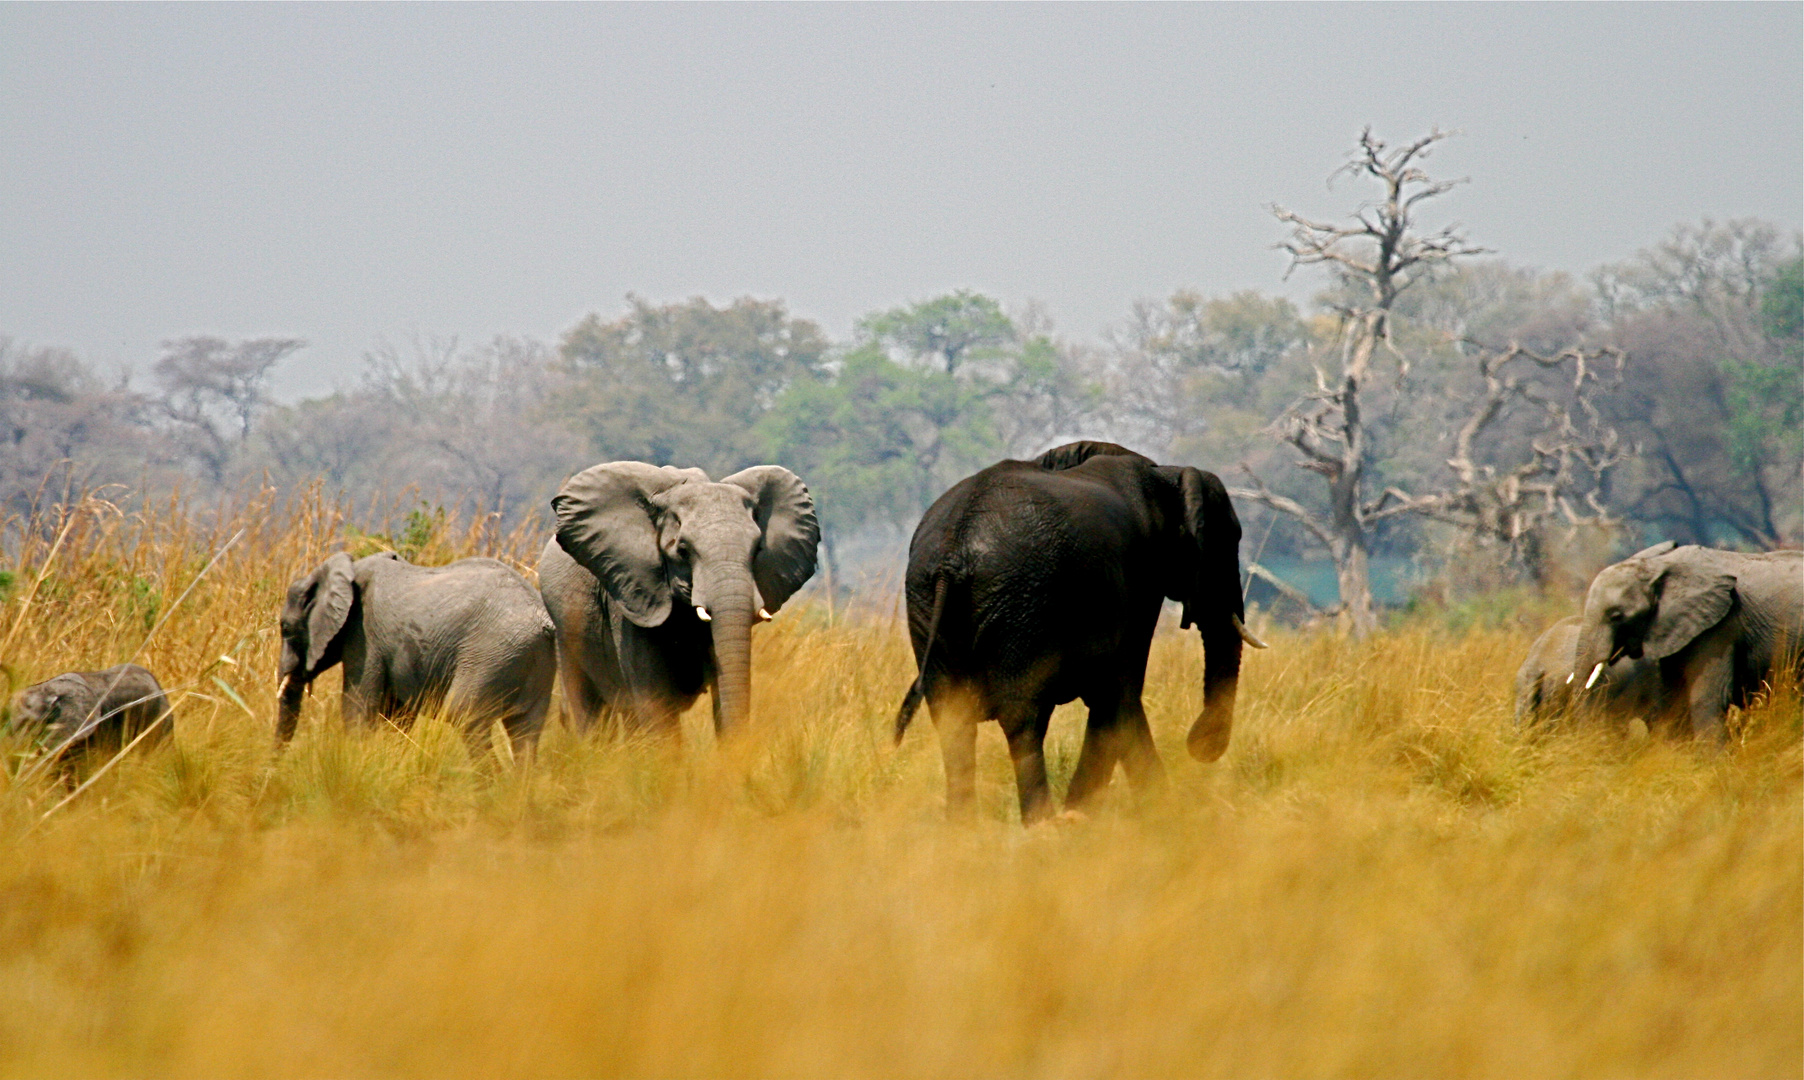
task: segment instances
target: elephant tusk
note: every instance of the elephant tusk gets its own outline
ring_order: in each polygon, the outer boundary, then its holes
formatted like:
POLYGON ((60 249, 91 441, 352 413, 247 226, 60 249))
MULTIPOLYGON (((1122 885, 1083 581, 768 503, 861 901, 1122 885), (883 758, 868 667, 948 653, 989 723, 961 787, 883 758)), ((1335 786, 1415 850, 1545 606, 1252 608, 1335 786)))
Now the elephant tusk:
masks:
POLYGON ((760 607, 757 614, 760 621, 768 622, 772 620, 773 616, 766 608, 760 607))
POLYGON ((1588 690, 1592 689, 1600 677, 1605 667, 1605 662, 1598 662, 1593 669, 1584 685, 1584 689, 1588 690))
POLYGON ((1565 684, 1570 685, 1574 680, 1577 674, 1576 673, 1569 673, 1564 680, 1565 684))
POLYGON ((1250 632, 1238 616, 1230 615, 1233 625, 1239 635, 1246 644, 1256 649, 1265 649, 1269 646, 1250 632))
POLYGON ((704 607, 700 605, 696 605, 694 610, 699 620, 706 622, 711 621, 712 617, 704 607))

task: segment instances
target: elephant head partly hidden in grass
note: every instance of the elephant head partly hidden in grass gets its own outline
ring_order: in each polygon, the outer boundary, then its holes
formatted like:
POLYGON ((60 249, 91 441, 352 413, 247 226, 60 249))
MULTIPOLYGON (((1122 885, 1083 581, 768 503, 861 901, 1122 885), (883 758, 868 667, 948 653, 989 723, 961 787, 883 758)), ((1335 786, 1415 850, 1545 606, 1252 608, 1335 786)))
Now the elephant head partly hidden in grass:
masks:
POLYGON ((154 727, 151 738, 166 739, 172 724, 163 722, 172 712, 162 686, 149 670, 134 664, 124 664, 94 672, 69 672, 24 689, 14 698, 10 722, 15 729, 34 732, 47 747, 77 754, 90 749, 114 750, 154 727))
POLYGON ((776 465, 753 466, 713 483, 703 471, 626 461, 600 464, 571 477, 553 500, 558 530, 541 555, 539 573, 544 604, 557 628, 558 653, 566 704, 580 724, 592 723, 604 710, 636 729, 676 730, 676 719, 706 688, 711 691, 715 728, 724 734, 745 726, 751 707, 750 635, 753 624, 769 619, 815 572, 819 530, 809 489, 793 472, 776 465))
POLYGON ((1588 674, 1575 666, 1583 616, 1569 616, 1553 624, 1535 641, 1516 676, 1516 720, 1519 725, 1531 725, 1569 715, 1623 725, 1632 720, 1656 721, 1665 704, 1658 662, 1624 656, 1607 666, 1587 691, 1582 688, 1588 674))
POLYGON ((1697 736, 1723 740, 1728 707, 1745 706, 1769 679, 1799 679, 1804 673, 1799 649, 1804 640, 1804 551, 1751 554, 1702 547, 1661 544, 1604 569, 1594 579, 1587 594, 1575 665, 1586 691, 1596 695, 1610 667, 1624 657, 1658 663, 1667 717, 1697 736))

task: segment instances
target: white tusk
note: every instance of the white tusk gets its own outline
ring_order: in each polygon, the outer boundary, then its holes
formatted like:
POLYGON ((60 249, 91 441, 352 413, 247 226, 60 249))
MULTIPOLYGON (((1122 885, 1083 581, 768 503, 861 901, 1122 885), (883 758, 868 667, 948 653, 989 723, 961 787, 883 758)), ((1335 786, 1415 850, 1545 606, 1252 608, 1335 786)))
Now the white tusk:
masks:
POLYGON ((1245 643, 1256 649, 1267 649, 1268 645, 1256 637, 1248 630, 1239 617, 1230 615, 1232 622, 1239 635, 1245 643))
POLYGON ((1584 689, 1588 690, 1592 689, 1600 677, 1605 667, 1605 662, 1598 662, 1593 669, 1584 685, 1584 689))
POLYGON ((1574 680, 1577 674, 1575 673, 1569 673, 1565 680, 1565 684, 1570 685, 1574 680))
POLYGON ((694 610, 699 620, 706 622, 711 621, 711 616, 705 608, 700 605, 696 605, 694 610))
POLYGON ((772 614, 765 608, 761 607, 757 612, 760 621, 771 621, 773 618, 772 614))

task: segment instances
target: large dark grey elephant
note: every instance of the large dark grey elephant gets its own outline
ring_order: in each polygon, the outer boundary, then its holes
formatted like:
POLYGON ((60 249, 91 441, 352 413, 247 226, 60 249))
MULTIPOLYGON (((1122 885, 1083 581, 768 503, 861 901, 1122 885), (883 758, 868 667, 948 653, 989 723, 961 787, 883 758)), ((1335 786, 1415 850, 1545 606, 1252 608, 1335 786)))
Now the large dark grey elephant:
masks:
POLYGON ((585 726, 606 710, 632 727, 676 731, 676 718, 709 688, 716 731, 723 733, 742 727, 751 710, 750 633, 753 623, 769 619, 815 572, 819 530, 809 489, 794 473, 775 465, 755 466, 712 483, 703 471, 626 461, 600 464, 571 477, 553 500, 558 530, 539 558, 540 589, 555 626, 566 705, 585 726))
POLYGON ((1516 720, 1519 725, 1530 725, 1570 712, 1583 701, 1582 714, 1609 720, 1657 719, 1665 701, 1657 662, 1623 656, 1607 667, 1589 695, 1581 691, 1587 674, 1577 668, 1577 653, 1583 616, 1567 616, 1549 627, 1534 643, 1518 671, 1516 679, 1516 720))
POLYGON ((492 558, 466 558, 441 567, 418 567, 387 552, 355 560, 340 552, 290 585, 282 613, 278 738, 285 743, 294 733, 304 691, 323 671, 343 661, 343 719, 347 726, 370 723, 380 716, 399 719, 439 706, 473 723, 501 720, 517 748, 535 743, 547 710, 556 670, 553 628, 535 590, 515 570, 492 558))
POLYGON ((1575 667, 1584 674, 1584 689, 1595 693, 1607 667, 1624 657, 1658 663, 1669 720, 1688 723, 1691 734, 1723 740, 1725 715, 1730 705, 1745 705, 1769 678, 1798 679, 1804 672, 1800 664, 1800 645, 1804 643, 1804 551, 1747 554, 1695 546, 1660 545, 1602 570, 1588 589, 1575 667))
POLYGON ((1205 651, 1204 705, 1186 740, 1191 755, 1204 762, 1218 759, 1229 743, 1243 641, 1263 648, 1244 628, 1238 550, 1242 529, 1220 479, 1194 468, 1165 467, 1113 443, 1081 442, 1055 448, 1033 461, 1003 461, 957 483, 928 509, 912 539, 905 585, 911 637, 919 674, 896 717, 898 741, 923 697, 939 735, 947 779, 949 816, 965 817, 974 811, 974 725, 993 718, 1001 723, 1013 760, 1022 820, 1030 823, 1051 809, 1042 746, 1053 707, 1081 697, 1089 709, 1086 733, 1066 801, 1076 806, 1109 782, 1118 761, 1136 786, 1158 785, 1165 779, 1141 700, 1148 650, 1164 598, 1183 604, 1183 626, 1197 625, 1205 651))
MULTIPOLYGON (((134 664, 125 664, 94 672, 69 672, 25 688, 14 699, 10 724, 17 729, 34 731, 45 745, 75 753, 91 749, 117 749, 163 719, 171 710, 161 685, 149 670, 134 664)), ((171 723, 163 723, 148 737, 159 741, 169 735, 171 723)))

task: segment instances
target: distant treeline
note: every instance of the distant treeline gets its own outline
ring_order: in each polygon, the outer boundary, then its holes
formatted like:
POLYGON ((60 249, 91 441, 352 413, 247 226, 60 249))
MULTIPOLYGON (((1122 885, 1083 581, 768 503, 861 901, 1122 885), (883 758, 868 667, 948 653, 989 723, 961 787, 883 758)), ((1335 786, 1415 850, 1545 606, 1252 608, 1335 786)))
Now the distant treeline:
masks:
MULTIPOLYGON (((1272 434, 1273 421, 1315 392, 1344 344, 1345 279, 1337 279, 1306 309, 1253 290, 1214 298, 1187 291, 1137 304, 1103 343, 1065 340, 1033 306, 1011 313, 992 297, 962 290, 863 317, 850 341, 834 341, 779 300, 653 302, 630 296, 625 311, 587 316, 553 344, 512 336, 473 346, 432 338, 370 351, 356 386, 289 405, 270 399, 271 374, 304 343, 285 339, 169 341, 145 377, 102 373, 68 350, 0 338, 0 510, 16 516, 69 487, 117 484, 152 494, 179 486, 201 498, 267 480, 279 488, 323 481, 355 501, 414 487, 423 501, 502 513, 509 521, 541 512, 567 474, 603 459, 700 466, 716 476, 759 462, 780 462, 802 475, 814 491, 829 547, 875 532, 900 536, 952 481, 1001 457, 1028 455, 1070 438, 1110 438, 1165 461, 1211 468, 1234 486, 1258 474, 1274 493, 1325 514, 1321 481, 1296 468, 1296 451, 1272 434)), ((1375 488, 1433 485, 1446 470, 1479 349, 1519 345, 1548 356, 1576 346, 1616 346, 1628 359, 1620 377, 1594 399, 1628 454, 1589 494, 1618 521, 1623 545, 1649 537, 1763 548, 1804 541, 1804 266, 1797 239, 1759 221, 1704 222, 1586 280, 1474 259, 1417 280, 1392 309, 1386 375, 1363 398, 1375 488)), ((1407 517, 1378 532, 1380 551, 1442 561, 1459 547, 1428 519, 1407 517)), ((1241 510, 1249 537, 1269 556, 1309 557, 1317 538, 1251 504, 1241 510)), ((1474 459, 1507 464, 1537 437, 1526 415, 1489 425, 1474 459)))

